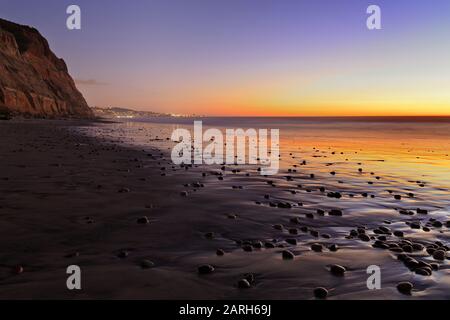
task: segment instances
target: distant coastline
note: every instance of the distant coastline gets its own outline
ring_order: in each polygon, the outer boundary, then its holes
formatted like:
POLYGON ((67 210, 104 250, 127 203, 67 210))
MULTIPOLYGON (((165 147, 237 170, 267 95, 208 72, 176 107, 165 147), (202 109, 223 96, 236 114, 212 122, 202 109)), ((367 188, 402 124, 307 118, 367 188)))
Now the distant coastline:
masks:
POLYGON ((429 123, 437 122, 444 123, 450 122, 450 115, 436 116, 254 116, 250 115, 246 116, 239 116, 227 115, 223 116, 217 115, 204 115, 186 114, 164 113, 149 111, 140 111, 129 108, 119 107, 91 107, 96 117, 100 118, 115 119, 129 119, 140 120, 159 118, 172 118, 191 119, 189 120, 202 118, 209 119, 242 119, 246 120, 253 119, 261 119, 266 120, 270 119, 279 120, 310 121, 363 122, 412 122, 416 123, 420 122, 429 123))

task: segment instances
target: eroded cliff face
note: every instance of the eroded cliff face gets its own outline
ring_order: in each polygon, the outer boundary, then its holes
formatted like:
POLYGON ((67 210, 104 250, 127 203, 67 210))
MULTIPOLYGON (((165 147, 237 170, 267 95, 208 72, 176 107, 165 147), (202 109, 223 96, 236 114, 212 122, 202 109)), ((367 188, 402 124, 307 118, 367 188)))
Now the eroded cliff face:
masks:
POLYGON ((27 116, 52 118, 63 117, 90 118, 94 116, 82 95, 77 89, 74 82, 69 73, 65 62, 57 57, 50 49, 47 41, 36 29, 20 25, 0 19, 0 107, 6 107, 13 113, 27 116))

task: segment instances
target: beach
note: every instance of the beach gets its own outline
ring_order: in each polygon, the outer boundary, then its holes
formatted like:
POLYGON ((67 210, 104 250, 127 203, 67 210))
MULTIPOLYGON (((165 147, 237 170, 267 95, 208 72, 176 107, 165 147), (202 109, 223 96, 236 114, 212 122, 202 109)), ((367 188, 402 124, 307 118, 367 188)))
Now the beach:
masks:
POLYGON ((448 258, 450 209, 449 156, 449 122, 394 123, 366 122, 344 123, 334 120, 326 123, 269 121, 205 120, 205 125, 222 128, 243 126, 281 128, 281 166, 278 175, 266 177, 261 175, 255 166, 238 166, 174 165, 169 155, 174 143, 169 138, 174 128, 193 125, 190 119, 161 121, 96 122, 43 120, 15 120, 0 122, 0 211, 2 240, 0 244, 0 299, 282 299, 291 300, 314 299, 314 290, 319 287, 327 288, 329 299, 450 299, 450 267, 448 258), (66 267, 77 264, 82 269, 82 290, 68 291, 66 267), (381 268, 381 289, 372 291, 367 288, 367 267, 376 265, 381 268), (401 293, 396 287, 400 282, 410 282, 414 287, 410 294, 401 293), (344 268, 340 275, 335 272, 337 266, 344 268))

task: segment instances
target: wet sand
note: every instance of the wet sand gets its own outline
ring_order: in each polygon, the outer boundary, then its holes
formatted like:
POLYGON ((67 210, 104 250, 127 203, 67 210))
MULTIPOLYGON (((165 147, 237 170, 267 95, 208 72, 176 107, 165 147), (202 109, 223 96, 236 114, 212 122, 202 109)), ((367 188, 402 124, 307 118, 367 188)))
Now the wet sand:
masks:
POLYGON ((294 142, 282 150, 283 166, 278 176, 262 177, 255 167, 177 167, 172 164, 168 155, 171 145, 167 140, 172 127, 143 124, 93 124, 62 121, 19 121, 1 122, 0 172, 0 299, 314 299, 314 288, 323 287, 329 291, 328 299, 450 299, 450 271, 447 251, 449 243, 448 188, 439 181, 428 181, 421 175, 407 176, 378 171, 374 159, 354 156, 356 151, 330 149, 304 144, 301 150, 294 142), (82 292, 72 292, 66 289, 66 267, 73 264, 82 268, 82 292), (381 269, 381 290, 368 291, 366 268, 377 264, 381 269), (397 290, 398 283, 406 281, 414 285, 412 295, 404 295, 397 290), (330 271, 332 265, 344 266, 345 274, 340 277, 330 271), (211 266, 215 270, 208 274, 198 274, 201 266, 211 266), (239 288, 242 279, 247 279, 250 288, 239 288), (444 260, 439 259, 440 251, 444 251, 444 260))

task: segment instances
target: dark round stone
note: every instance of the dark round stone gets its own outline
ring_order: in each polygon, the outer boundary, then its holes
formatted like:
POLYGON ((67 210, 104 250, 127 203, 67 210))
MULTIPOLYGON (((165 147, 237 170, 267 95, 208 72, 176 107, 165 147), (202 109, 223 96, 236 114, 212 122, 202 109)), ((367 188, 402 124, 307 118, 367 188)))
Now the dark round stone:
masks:
POLYGON ((203 265, 199 267, 198 268, 198 273, 202 275, 210 274, 214 272, 215 268, 213 266, 209 265, 203 265))
POLYGON ((397 290, 401 293, 407 295, 411 295, 413 287, 413 286, 414 285, 409 282, 402 282, 397 285, 397 290))
POLYGON ((260 241, 257 241, 253 242, 252 246, 256 249, 260 249, 263 248, 263 243, 260 241))
POLYGON ((221 249, 218 249, 216 252, 217 256, 224 256, 225 255, 225 251, 221 249))
POLYGON ((387 234, 389 234, 391 231, 388 227, 382 226, 381 225, 378 229, 384 233, 387 234))
POLYGON ((415 273, 419 275, 426 276, 431 276, 432 274, 432 273, 431 269, 425 268, 419 268, 415 270, 415 273))
POLYGON ((413 247, 410 245, 406 245, 402 246, 403 251, 407 253, 412 253, 413 251, 413 247))
POLYGON ((255 282, 255 278, 254 274, 250 273, 246 274, 245 273, 244 278, 251 284, 255 282))
POLYGON ((142 268, 145 269, 149 269, 154 267, 155 265, 152 261, 145 259, 146 260, 142 260, 141 265, 142 268))
POLYGON ((334 209, 330 211, 329 214, 331 216, 341 216, 343 215, 342 211, 337 209, 334 209))
POLYGON ((316 243, 311 245, 311 249, 316 252, 322 252, 323 248, 324 247, 320 244, 316 243))
POLYGON ((421 226, 420 222, 412 222, 410 225, 411 228, 414 229, 420 229, 421 227, 421 226))
POLYGON ((274 244, 269 242, 265 242, 265 244, 264 244, 266 248, 270 249, 275 248, 275 245, 274 244))
POLYGON ((148 224, 150 223, 150 219, 149 221, 148 217, 144 216, 142 217, 138 219, 137 218, 137 223, 140 224, 148 224))
POLYGON ((330 272, 334 275, 339 276, 343 276, 345 274, 346 270, 346 268, 340 265, 335 264, 330 266, 330 272))
POLYGON ((12 272, 17 275, 21 274, 25 271, 24 270, 23 266, 19 265, 17 265, 13 267, 12 272))
POLYGON ((436 221, 432 223, 433 227, 438 228, 442 228, 443 226, 442 222, 438 221, 436 221))
POLYGON ((215 236, 215 234, 213 232, 209 232, 204 234, 205 238, 209 239, 213 239, 215 236))
POLYGON ((393 234, 397 237, 402 238, 404 237, 404 233, 401 231, 394 231, 394 232, 393 234))
POLYGON ((359 239, 365 242, 369 242, 370 241, 370 237, 368 235, 364 234, 359 234, 358 237, 359 239))
POLYGON ((337 244, 333 244, 329 246, 328 249, 333 252, 339 251, 338 250, 339 248, 337 244))
POLYGON ((246 289, 251 288, 251 286, 250 282, 246 279, 242 279, 238 281, 238 288, 242 289, 246 289))
POLYGON ((433 254, 433 258, 436 260, 445 260, 446 256, 446 252, 443 250, 436 250, 433 254))
POLYGON ((284 260, 292 260, 296 257, 295 256, 291 251, 287 250, 286 250, 282 252, 282 256, 284 260))
POLYGON ((414 270, 420 266, 420 265, 418 261, 410 257, 408 257, 404 262, 406 266, 412 270, 414 270))
POLYGON ((328 290, 322 287, 317 287, 319 288, 314 289, 314 296, 318 299, 326 299, 328 295, 328 290))
POLYGON ((318 236, 319 238, 319 232, 314 230, 311 230, 310 233, 312 236, 317 238, 318 236))
POLYGON ((285 240, 286 242, 287 243, 293 245, 297 245, 298 241, 297 243, 297 239, 293 238, 289 238, 285 240))

